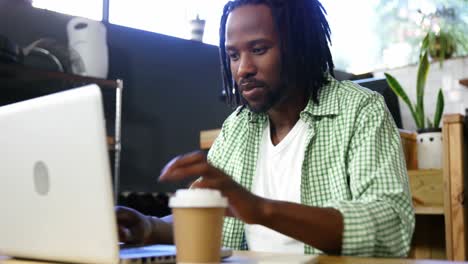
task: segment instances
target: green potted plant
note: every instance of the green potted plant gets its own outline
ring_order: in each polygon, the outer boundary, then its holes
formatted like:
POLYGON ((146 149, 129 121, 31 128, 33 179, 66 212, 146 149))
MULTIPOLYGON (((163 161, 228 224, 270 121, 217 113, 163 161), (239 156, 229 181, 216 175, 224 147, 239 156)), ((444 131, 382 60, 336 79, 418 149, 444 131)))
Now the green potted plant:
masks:
POLYGON ((428 53, 431 58, 439 61, 441 68, 443 65, 443 60, 450 58, 455 54, 464 55, 468 54, 468 26, 466 22, 459 13, 461 12, 453 6, 449 8, 442 6, 433 13, 427 14, 423 14, 423 16, 421 24, 426 27, 426 32, 421 45, 421 54, 425 52, 428 53))
POLYGON ((428 72, 430 67, 427 52, 424 52, 420 58, 417 74, 416 87, 416 103, 411 102, 407 94, 399 82, 391 74, 385 73, 385 76, 388 84, 395 94, 401 98, 403 102, 407 105, 416 124, 418 135, 417 134, 418 154, 418 165, 420 169, 435 168, 442 168, 442 135, 441 130, 439 127, 444 107, 444 98, 442 89, 439 89, 437 99, 435 113, 432 120, 427 117, 425 113, 424 102, 425 88, 428 72))
POLYGON ((443 65, 443 61, 452 57, 452 56, 456 50, 457 46, 457 42, 453 35, 450 32, 440 31, 437 33, 431 31, 426 34, 423 40, 421 49, 429 53, 430 57, 439 61, 441 66, 443 65))

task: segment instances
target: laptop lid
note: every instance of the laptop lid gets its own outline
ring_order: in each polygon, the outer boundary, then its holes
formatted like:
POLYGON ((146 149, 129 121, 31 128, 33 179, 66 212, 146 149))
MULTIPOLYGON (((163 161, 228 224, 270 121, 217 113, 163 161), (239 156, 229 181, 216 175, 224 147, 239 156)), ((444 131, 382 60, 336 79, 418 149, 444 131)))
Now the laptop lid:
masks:
POLYGON ((83 87, 5 106, 0 108, 0 210, 2 214, 0 228, 0 254, 25 258, 87 263, 119 263, 119 252, 110 171, 101 94, 99 87, 94 84, 83 87))

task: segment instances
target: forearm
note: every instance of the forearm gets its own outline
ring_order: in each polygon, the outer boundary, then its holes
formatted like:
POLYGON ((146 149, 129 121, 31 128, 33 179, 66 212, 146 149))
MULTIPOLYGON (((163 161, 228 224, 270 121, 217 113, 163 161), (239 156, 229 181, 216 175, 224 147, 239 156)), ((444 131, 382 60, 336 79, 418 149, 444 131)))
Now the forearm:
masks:
POLYGON ((172 244, 174 243, 173 236, 173 232, 172 215, 168 215, 168 216, 161 218, 153 217, 149 217, 150 222, 151 226, 151 234, 149 240, 146 244, 172 244))
POLYGON ((411 205, 406 206, 403 202, 387 198, 385 199, 365 202, 353 201, 337 201, 327 204, 341 212, 344 220, 343 242, 341 255, 352 255, 384 257, 404 257, 410 248, 411 236, 414 225, 414 219, 412 215, 411 205))
POLYGON ((276 231, 303 242, 311 246, 330 254, 338 254, 341 252, 343 229, 343 218, 341 214, 338 210, 331 208, 323 208, 307 206, 289 202, 277 201, 262 199, 262 203, 260 216, 258 220, 258 224, 263 225, 276 231))

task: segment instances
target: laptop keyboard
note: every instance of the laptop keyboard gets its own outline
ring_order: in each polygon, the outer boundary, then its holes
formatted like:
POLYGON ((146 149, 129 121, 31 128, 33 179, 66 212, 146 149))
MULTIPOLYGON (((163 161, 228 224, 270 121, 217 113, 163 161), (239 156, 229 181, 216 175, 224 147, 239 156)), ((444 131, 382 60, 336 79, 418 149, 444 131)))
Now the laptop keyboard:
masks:
POLYGON ((120 253, 120 264, 142 264, 165 263, 176 263, 175 245, 151 245, 147 246, 129 245, 121 244, 120 247, 121 248, 120 253))

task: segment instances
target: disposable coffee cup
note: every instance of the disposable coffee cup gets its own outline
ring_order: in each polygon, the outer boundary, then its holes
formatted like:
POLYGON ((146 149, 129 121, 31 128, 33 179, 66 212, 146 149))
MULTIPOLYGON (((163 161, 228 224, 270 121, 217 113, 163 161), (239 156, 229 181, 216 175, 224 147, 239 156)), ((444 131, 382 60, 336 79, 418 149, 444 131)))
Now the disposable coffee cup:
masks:
POLYGON ((173 215, 173 222, 174 236, 177 253, 177 263, 219 263, 221 258, 220 254, 221 246, 221 238, 223 219, 228 204, 226 198, 222 196, 220 192, 216 190, 206 189, 183 189, 178 191, 170 198, 169 205, 172 209, 173 215))

